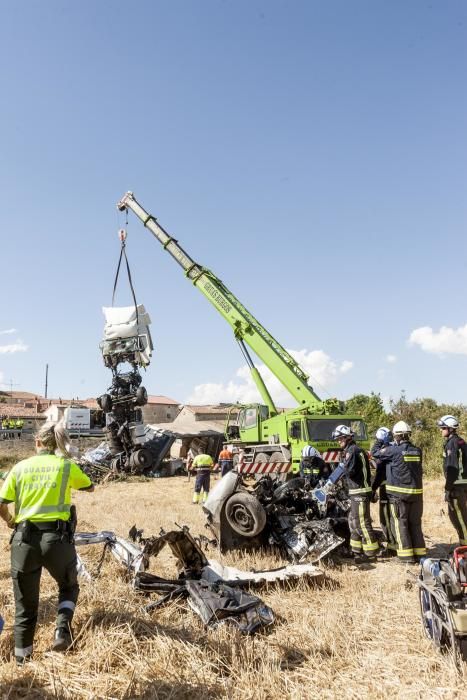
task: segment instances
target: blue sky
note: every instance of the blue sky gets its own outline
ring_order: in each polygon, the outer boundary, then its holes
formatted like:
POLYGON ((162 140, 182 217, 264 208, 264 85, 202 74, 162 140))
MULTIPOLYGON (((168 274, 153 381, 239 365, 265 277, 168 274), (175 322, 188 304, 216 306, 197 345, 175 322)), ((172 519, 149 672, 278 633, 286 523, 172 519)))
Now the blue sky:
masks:
MULTIPOLYGON (((0 2, 0 88, 1 276, 0 370, 3 387, 44 393, 45 364, 49 363, 49 396, 84 397, 100 395, 111 381, 98 350, 103 328, 102 305, 109 305, 119 249, 117 232, 124 222, 114 205, 129 188, 197 261, 213 270, 276 338, 298 355, 318 393, 345 398, 359 392, 379 391, 384 396, 429 396, 442 401, 464 402, 467 354, 466 157, 467 3, 460 1, 254 1, 186 0, 125 2, 98 0, 0 2)), ((155 352, 145 380, 149 392, 191 402, 254 398, 229 326, 186 280, 176 264, 130 213, 127 249, 138 299, 151 313, 155 352)), ((122 280, 116 302, 124 306, 131 301, 128 285, 122 280)), ((276 399, 286 406, 286 396, 276 387, 276 399)))

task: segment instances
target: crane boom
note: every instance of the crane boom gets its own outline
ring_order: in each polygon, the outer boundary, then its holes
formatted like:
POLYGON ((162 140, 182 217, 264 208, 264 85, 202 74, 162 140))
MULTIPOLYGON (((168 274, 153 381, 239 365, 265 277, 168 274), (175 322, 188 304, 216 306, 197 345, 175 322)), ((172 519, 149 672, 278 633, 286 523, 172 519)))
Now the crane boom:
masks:
MULTIPOLYGON (((131 209, 135 214, 183 269, 187 277, 205 296, 232 327, 236 339, 242 347, 245 342, 272 372, 289 393, 293 396, 300 406, 310 406, 316 410, 320 408, 323 403, 308 384, 308 376, 288 352, 255 318, 220 280, 211 271, 195 262, 169 233, 138 203, 132 192, 127 192, 117 205, 119 210, 131 209)), ((273 415, 277 412, 267 389, 256 368, 249 366, 263 399, 273 415)))

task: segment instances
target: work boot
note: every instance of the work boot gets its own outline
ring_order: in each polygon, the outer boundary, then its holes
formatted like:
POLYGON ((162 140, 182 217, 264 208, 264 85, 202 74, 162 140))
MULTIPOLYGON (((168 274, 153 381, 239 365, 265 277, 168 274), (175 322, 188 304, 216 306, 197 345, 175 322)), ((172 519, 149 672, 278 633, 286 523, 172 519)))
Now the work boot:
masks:
POLYGON ((394 550, 387 548, 382 548, 377 555, 378 560, 379 559, 388 559, 397 556, 396 552, 394 550))
POLYGON ((69 629, 61 627, 55 630, 54 639, 52 647, 52 650, 58 652, 63 652, 67 650, 72 644, 72 637, 69 629))
POLYGON ((397 563, 401 565, 416 565, 417 563, 415 559, 416 558, 410 557, 412 558, 404 558, 406 559, 399 558, 397 559, 397 563))
POLYGON ((367 555, 363 554, 355 554, 353 558, 353 562, 357 565, 365 564, 370 563, 370 559, 367 555))
POLYGON ((15 656, 16 664, 19 667, 21 667, 31 660, 32 656, 31 654, 27 654, 29 655, 21 656, 15 656))

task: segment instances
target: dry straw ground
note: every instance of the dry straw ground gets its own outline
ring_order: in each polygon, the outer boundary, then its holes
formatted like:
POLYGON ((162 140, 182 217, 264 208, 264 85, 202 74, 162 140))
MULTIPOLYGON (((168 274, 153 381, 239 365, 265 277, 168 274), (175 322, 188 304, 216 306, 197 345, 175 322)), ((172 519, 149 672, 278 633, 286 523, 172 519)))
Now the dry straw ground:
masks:
MULTIPOLYGON (((465 698, 466 674, 457 672, 451 659, 437 654, 422 636, 414 576, 390 560, 363 571, 350 566, 326 567, 326 584, 316 588, 302 582, 284 588, 272 585, 261 594, 278 616, 271 633, 245 639, 226 627, 208 632, 184 603, 177 602, 149 616, 141 610, 146 600, 129 588, 117 563, 107 559, 101 575, 93 584, 83 583, 75 620, 76 650, 64 656, 48 651, 52 639, 56 597, 54 586, 48 575, 43 575, 39 624, 36 635, 34 662, 19 670, 11 659, 13 603, 9 570, 8 534, 4 528, 0 542, 0 609, 8 625, 0 639, 0 697, 5 698, 236 698, 240 699, 293 698, 465 698)), ((97 487, 93 494, 77 494, 81 530, 111 529, 125 536, 134 522, 148 534, 157 533, 160 527, 171 528, 175 522, 189 524, 195 534, 203 532, 203 518, 200 508, 190 504, 191 486, 184 477, 140 482, 109 484, 97 487)), ((426 489, 425 529, 429 545, 453 541, 453 532, 445 514, 440 482, 431 482, 426 489)), ((247 556, 229 554, 224 560, 237 566, 263 568, 280 564, 273 556, 259 553, 247 556)), ((174 565, 170 555, 164 552, 157 562, 157 571, 174 574, 174 565)), ((96 548, 84 555, 91 568, 96 565, 101 551, 96 548)))

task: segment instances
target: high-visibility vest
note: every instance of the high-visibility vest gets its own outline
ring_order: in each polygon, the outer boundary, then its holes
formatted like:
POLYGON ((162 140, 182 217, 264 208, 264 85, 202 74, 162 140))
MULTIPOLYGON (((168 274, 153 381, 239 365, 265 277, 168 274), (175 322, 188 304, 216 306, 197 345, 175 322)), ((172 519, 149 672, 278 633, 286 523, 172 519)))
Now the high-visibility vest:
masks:
POLYGON ((68 521, 70 517, 71 495, 71 489, 85 488, 91 485, 91 480, 73 461, 51 454, 44 453, 34 456, 18 463, 12 468, 0 490, 0 501, 7 502, 15 502, 15 523, 27 520, 38 522, 44 522, 56 520, 68 521))
POLYGON ((192 464, 192 469, 205 469, 213 467, 213 460, 211 456, 204 454, 200 454, 195 457, 192 464))

